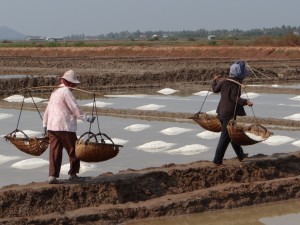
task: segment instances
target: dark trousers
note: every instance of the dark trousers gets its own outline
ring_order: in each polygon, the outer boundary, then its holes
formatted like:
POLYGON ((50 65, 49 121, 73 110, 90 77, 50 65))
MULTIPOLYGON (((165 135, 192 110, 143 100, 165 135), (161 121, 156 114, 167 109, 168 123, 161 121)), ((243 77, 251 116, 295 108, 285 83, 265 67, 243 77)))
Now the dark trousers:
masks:
POLYGON ((244 157, 244 153, 242 147, 239 145, 232 142, 231 141, 231 140, 228 133, 227 126, 228 122, 233 118, 226 118, 224 119, 220 119, 221 124, 222 126, 221 135, 216 149, 215 156, 213 162, 217 164, 222 164, 225 153, 228 146, 230 142, 238 158, 242 158, 244 157))
POLYGON ((69 174, 75 174, 79 172, 80 166, 80 160, 75 157, 75 145, 77 138, 76 133, 74 132, 60 131, 48 131, 49 140, 50 144, 49 163, 49 176, 59 177, 62 162, 63 148, 65 148, 69 156, 70 169, 68 173, 69 174))

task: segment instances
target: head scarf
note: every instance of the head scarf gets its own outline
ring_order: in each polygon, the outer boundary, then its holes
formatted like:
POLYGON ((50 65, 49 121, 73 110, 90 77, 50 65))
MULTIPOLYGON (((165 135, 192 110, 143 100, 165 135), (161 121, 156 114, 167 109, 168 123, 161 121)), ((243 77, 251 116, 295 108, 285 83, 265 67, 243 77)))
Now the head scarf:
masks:
POLYGON ((229 77, 233 77, 238 79, 239 81, 243 81, 246 77, 248 75, 246 67, 246 62, 244 61, 239 61, 231 65, 230 70, 229 77))

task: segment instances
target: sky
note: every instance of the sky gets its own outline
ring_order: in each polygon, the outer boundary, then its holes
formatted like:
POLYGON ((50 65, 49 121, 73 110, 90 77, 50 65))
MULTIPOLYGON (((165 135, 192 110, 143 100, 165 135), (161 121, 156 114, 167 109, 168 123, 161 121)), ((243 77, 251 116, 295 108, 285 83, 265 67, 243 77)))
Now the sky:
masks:
POLYGON ((176 31, 205 29, 210 31, 220 29, 225 29, 229 30, 234 29, 249 30, 255 28, 268 28, 286 26, 300 26, 300 0, 242 0, 1 0, 0 15, 0 27, 5 26, 15 30, 25 35, 33 35, 49 37, 61 37, 75 34, 96 35, 125 31, 133 32, 138 30, 142 32, 149 31, 176 31))

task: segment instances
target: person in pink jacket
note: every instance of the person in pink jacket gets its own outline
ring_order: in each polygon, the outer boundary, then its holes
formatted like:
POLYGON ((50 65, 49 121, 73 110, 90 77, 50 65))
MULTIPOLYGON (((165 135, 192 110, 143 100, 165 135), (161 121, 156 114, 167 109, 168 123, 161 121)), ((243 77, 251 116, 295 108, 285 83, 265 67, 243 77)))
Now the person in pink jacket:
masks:
POLYGON ((80 165, 80 160, 75 157, 75 145, 77 138, 76 132, 77 128, 77 119, 92 123, 94 122, 95 118, 87 115, 81 111, 70 88, 75 87, 80 83, 77 79, 76 73, 72 70, 70 70, 65 72, 63 76, 59 78, 60 83, 59 88, 55 89, 52 93, 43 117, 43 126, 48 135, 50 144, 49 163, 49 174, 48 183, 53 184, 60 182, 56 179, 59 177, 62 161, 63 148, 65 148, 68 154, 70 163, 69 178, 71 180, 81 179, 76 175, 79 173, 80 165))

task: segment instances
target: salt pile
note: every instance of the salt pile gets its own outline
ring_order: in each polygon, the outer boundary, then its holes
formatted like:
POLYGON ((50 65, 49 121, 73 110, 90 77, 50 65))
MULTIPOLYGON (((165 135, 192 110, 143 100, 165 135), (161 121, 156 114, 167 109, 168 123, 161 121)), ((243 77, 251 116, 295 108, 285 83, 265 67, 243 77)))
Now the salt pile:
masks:
MULTIPOLYGON (((24 133, 29 137, 33 137, 42 136, 42 133, 37 131, 27 130, 23 130, 24 133)), ((23 138, 25 137, 23 133, 21 132, 16 132, 16 137, 19 138, 23 138)), ((0 136, 4 136, 6 135, 2 135, 0 136)))
POLYGON ((255 98, 259 96, 259 94, 251 92, 249 92, 249 93, 241 95, 241 98, 244 98, 249 99, 247 98, 251 99, 255 98))
POLYGON ((286 136, 275 135, 268 138, 268 139, 262 142, 262 143, 273 146, 276 146, 288 143, 289 142, 294 141, 294 139, 290 137, 286 136))
POLYGON ((26 103, 38 103, 46 101, 48 99, 45 99, 37 97, 32 97, 34 98, 28 97, 30 98, 25 98, 24 101, 26 103))
POLYGON ((187 145, 180 148, 165 151, 166 153, 173 154, 190 155, 194 155, 202 153, 208 151, 208 148, 205 146, 197 144, 193 144, 191 145, 187 145))
POLYGON ((272 85, 271 86, 271 87, 275 87, 276 88, 280 86, 276 84, 272 85))
POLYGON ((168 95, 172 94, 178 91, 179 90, 175 90, 170 88, 165 88, 163 89, 162 89, 158 91, 157 92, 161 94, 168 95))
POLYGON ((8 156, 0 155, 0 164, 2 164, 10 161, 17 160, 21 158, 20 156, 8 156))
POLYGON ((201 96, 204 96, 213 94, 213 92, 207 91, 199 91, 201 92, 193 93, 193 95, 201 96))
POLYGON ((300 95, 297 96, 289 99, 294 100, 300 101, 300 95))
POLYGON ((262 136, 256 135, 254 134, 249 132, 245 132, 246 135, 253 140, 258 141, 262 141, 265 139, 261 137, 262 136))
POLYGON ((196 135, 199 137, 203 139, 214 139, 220 137, 221 132, 220 134, 220 132, 205 131, 203 132, 202 132, 196 135))
POLYGON ((106 97, 111 97, 118 98, 116 97, 123 98, 143 98, 147 96, 148 95, 142 94, 138 94, 136 95, 103 95, 106 97))
MULTIPOLYGON (((94 102, 96 103, 96 107, 104 107, 108 105, 112 105, 114 103, 111 103, 103 102, 99 101, 94 102)), ((93 104, 95 103, 88 103, 82 106, 93 107, 93 104)))
POLYGON ((298 121, 300 121, 300 113, 296 114, 294 114, 290 116, 284 117, 284 119, 288 119, 298 121))
POLYGON ((292 145, 299 147, 300 147, 300 140, 294 142, 292 142, 292 145))
POLYGON ((177 127, 171 127, 160 131, 160 133, 162 133, 168 135, 176 135, 187 132, 192 131, 192 129, 183 128, 177 127))
POLYGON ((136 109, 141 110, 156 110, 160 108, 165 107, 164 105, 150 104, 142 106, 136 108, 136 109))
POLYGON ((127 141, 129 140, 125 140, 116 138, 112 138, 113 143, 117 145, 123 145, 129 142, 127 141))
POLYGON ((30 158, 32 159, 28 159, 20 161, 11 165, 12 168, 23 169, 35 169, 41 167, 42 167, 49 164, 50 163, 46 160, 39 158, 30 158))
POLYGON ((134 132, 138 132, 146 129, 150 127, 150 125, 146 124, 135 124, 128 126, 123 129, 134 132))
MULTIPOLYGON (((82 162, 81 160, 80 165, 80 169, 79 174, 82 174, 89 171, 95 170, 96 166, 96 165, 92 163, 90 163, 82 162)), ((68 163, 66 164, 65 164, 61 166, 61 170, 60 173, 66 175, 68 175, 68 173, 70 169, 70 164, 68 163)))
POLYGON ((5 101, 12 102, 22 102, 24 97, 25 96, 19 95, 14 95, 10 96, 6 98, 2 99, 5 101))
POLYGON ((10 102, 23 102, 23 98, 24 100, 24 102, 29 103, 33 103, 33 101, 36 103, 42 102, 47 100, 48 99, 38 98, 40 97, 36 97, 30 98, 32 97, 26 98, 24 99, 24 96, 20 95, 13 95, 11 96, 10 96, 2 100, 4 100, 10 102))
POLYGON ((217 115, 217 114, 216 110, 210 110, 212 111, 208 111, 205 113, 213 115, 217 115))
POLYGON ((154 141, 152 142, 146 143, 137 147, 138 150, 142 150, 146 152, 161 152, 166 150, 174 146, 176 144, 172 143, 169 143, 161 141, 154 141))
POLYGON ((13 114, 10 114, 0 113, 0 120, 5 119, 12 117, 13 117, 13 114))

